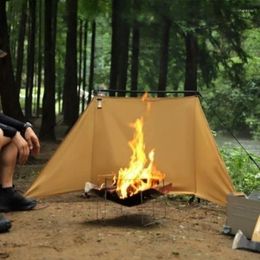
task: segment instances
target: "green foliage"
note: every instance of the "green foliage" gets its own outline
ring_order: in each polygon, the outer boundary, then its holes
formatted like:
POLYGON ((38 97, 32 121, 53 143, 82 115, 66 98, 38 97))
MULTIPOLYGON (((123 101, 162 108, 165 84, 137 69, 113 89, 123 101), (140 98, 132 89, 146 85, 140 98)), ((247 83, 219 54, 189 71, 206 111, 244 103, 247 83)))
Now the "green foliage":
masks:
POLYGON ((243 34, 243 44, 248 54, 247 63, 243 63, 239 56, 232 54, 229 62, 233 71, 229 72, 223 66, 220 70, 217 77, 213 83, 209 88, 203 88, 201 92, 202 92, 205 102, 203 104, 212 127, 219 130, 228 130, 238 134, 238 133, 249 134, 256 139, 260 139, 260 124, 259 120, 260 116, 260 90, 259 86, 260 80, 259 74, 260 60, 259 54, 260 44, 260 29, 250 29, 243 34))
MULTIPOLYGON (((157 90, 159 77, 160 61, 159 55, 160 51, 162 31, 162 22, 165 18, 171 22, 167 84, 167 90, 183 90, 185 79, 186 52, 184 39, 186 32, 192 32, 196 37, 199 49, 198 66, 198 87, 205 100, 204 107, 211 126, 216 130, 223 130, 228 129, 236 133, 246 133, 260 140, 260 78, 259 74, 260 60, 260 52, 259 5, 250 0, 156 0, 150 1, 138 0, 134 1, 126 0, 125 4, 133 3, 125 17, 130 24, 137 20, 140 31, 140 37, 138 83, 138 90, 157 90)), ((108 86, 110 79, 112 23, 112 1, 102 0, 78 0, 78 26, 80 21, 88 22, 86 57, 87 62, 85 78, 88 87, 89 70, 91 43, 91 22, 94 18, 96 22, 95 69, 95 87, 102 85, 108 86)), ((59 0, 58 5, 56 47, 56 96, 62 97, 64 77, 64 62, 66 51, 66 35, 67 31, 66 18, 66 0, 59 0)), ((11 54, 14 68, 16 68, 16 54, 19 31, 19 24, 23 0, 19 1, 7 1, 7 11, 10 36, 11 54)), ((22 85, 26 86, 26 63, 28 39, 26 35, 25 41, 23 75, 22 85)), ((131 35, 129 45, 129 61, 127 85, 130 90, 131 60, 131 35)), ((42 18, 44 21, 44 1, 42 0, 42 18)), ((37 1, 37 15, 39 15, 39 1, 37 1)), ((35 60, 35 66, 39 63, 36 55, 35 60)), ((39 70, 35 70, 36 78, 39 70)), ((36 29, 40 23, 38 19, 36 29)), ((38 40, 38 31, 35 36, 38 40)), ((41 47, 43 53, 44 43, 41 47)), ((38 46, 35 47, 38 53, 38 46)))
POLYGON ((259 72, 260 64, 260 28, 248 30, 245 34, 244 48, 245 48, 249 55, 248 63, 245 66, 245 75, 247 82, 247 86, 248 93, 251 97, 250 103, 251 105, 251 110, 247 115, 246 122, 250 129, 252 136, 256 139, 260 140, 260 94, 260 76, 259 72))
MULTIPOLYGON (((228 170, 230 176, 237 191, 241 191, 248 195, 254 190, 260 190, 260 171, 255 164, 251 161, 249 157, 242 148, 233 148, 228 146, 224 146, 220 151, 222 155, 228 170)), ((255 155, 251 154, 252 158, 260 165, 260 156, 255 155)))
POLYGON ((252 137, 257 140, 260 140, 260 119, 259 121, 260 115, 260 103, 258 103, 253 111, 251 111, 251 114, 246 118, 246 122, 249 126, 252 137))
POLYGON ((111 5, 110 1, 102 0, 80 0, 78 5, 78 9, 79 17, 83 19, 87 19, 90 20, 95 19, 98 15, 102 15, 104 16, 106 12, 108 12, 111 7, 111 5))
POLYGON ((203 91, 203 95, 204 99, 203 106, 209 119, 211 127, 214 129, 223 131, 224 132, 228 132, 230 131, 236 134, 243 132, 245 135, 248 131, 248 127, 245 121, 249 111, 250 97, 239 88, 232 88, 229 84, 222 81, 217 81, 217 87, 209 89, 203 91))

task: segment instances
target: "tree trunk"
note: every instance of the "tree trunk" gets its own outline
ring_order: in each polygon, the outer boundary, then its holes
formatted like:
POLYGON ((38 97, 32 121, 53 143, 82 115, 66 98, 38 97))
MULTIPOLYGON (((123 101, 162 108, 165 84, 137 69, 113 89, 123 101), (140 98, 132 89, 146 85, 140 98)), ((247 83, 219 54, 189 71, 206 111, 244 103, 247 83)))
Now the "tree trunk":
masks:
POLYGON ((26 91, 25 108, 25 112, 26 118, 31 118, 32 116, 32 100, 33 92, 34 74, 34 70, 35 50, 35 33, 36 13, 36 1, 34 0, 29 0, 29 28, 28 32, 29 32, 28 40, 27 61, 27 72, 26 91))
MULTIPOLYGON (((110 90, 125 90, 126 88, 127 77, 128 57, 129 37, 130 31, 129 24, 126 20, 126 16, 129 11, 130 7, 130 1, 128 0, 123 1, 117 0, 113 0, 112 11, 112 41, 111 60, 110 83, 110 90)), ((115 91, 111 91, 109 95, 113 96, 115 95, 115 91)), ((120 96, 126 93, 120 92, 119 93, 120 96)))
POLYGON ((57 7, 57 0, 45 0, 45 35, 44 58, 44 91, 42 113, 42 122, 40 131, 40 135, 41 139, 48 140, 55 140, 55 125, 56 121, 55 112, 55 58, 56 36, 56 29, 57 7))
POLYGON ((78 112, 79 108, 78 103, 79 102, 77 90, 77 30, 77 0, 66 0, 67 16, 67 23, 68 27, 67 36, 66 47, 65 70, 65 76, 63 98, 64 119, 64 123, 71 127, 76 121, 78 117, 78 112))
MULTIPOLYGON (((79 31, 78 52, 78 96, 81 97, 82 93, 82 67, 83 59, 83 20, 80 19, 79 22, 79 31)), ((79 103, 79 112, 80 110, 80 101, 79 103)))
MULTIPOLYGON (((113 0, 112 3, 112 33, 111 52, 111 59, 110 78, 110 82, 109 89, 112 90, 116 90, 117 88, 117 84, 118 64, 118 57, 119 49, 118 45, 119 23, 119 19, 122 2, 121 0, 113 0)), ((115 96, 115 92, 111 90, 110 94, 111 96, 115 96)))
POLYGON ((0 91, 2 107, 5 114, 11 116, 20 120, 24 120, 24 116, 21 109, 19 98, 14 94, 17 90, 13 73, 13 69, 10 52, 9 41, 8 29, 6 13, 6 0, 0 0, 0 49, 4 50, 8 55, 4 58, 0 59, 0 91))
MULTIPOLYGON (((8 0, 6 1, 8 4, 8 9, 6 9, 7 13, 8 27, 8 34, 13 36, 18 34, 18 25, 17 20, 20 18, 18 12, 16 12, 16 5, 17 5, 16 1, 12 1, 8 0)), ((10 51, 10 55, 12 59, 13 71, 17 66, 17 60, 16 56, 17 50, 18 41, 17 41, 16 37, 10 37, 9 41, 10 51)))
MULTIPOLYGON (((62 77, 63 76, 58 75, 57 79, 56 83, 57 81, 56 87, 57 85, 56 90, 57 88, 56 92, 58 101, 58 113, 61 114, 62 114, 63 110, 62 112, 63 107, 62 102, 63 104, 63 82, 64 84, 62 77)), ((64 61, 62 57, 59 56, 57 57, 58 61, 57 59, 57 64, 58 68, 61 68, 63 63, 64 63, 64 61)))
POLYGON ((197 40, 193 33, 189 32, 190 33, 187 33, 185 37, 186 55, 186 62, 185 81, 184 90, 189 92, 184 93, 186 96, 195 95, 195 91, 197 91, 197 76, 198 56, 198 51, 197 40))
MULTIPOLYGON (((137 96, 136 90, 137 92, 138 78, 139 57, 140 39, 140 34, 139 25, 137 21, 135 20, 133 24, 132 35, 132 50, 131 69, 131 96, 136 97, 134 96, 137 96)), ((135 12, 138 10, 138 0, 134 0, 133 4, 133 8, 135 12)))
POLYGON ((163 92, 159 92, 158 95, 160 97, 164 97, 165 95, 166 88, 167 84, 168 64, 169 48, 170 27, 170 22, 166 17, 163 22, 163 28, 161 45, 160 58, 160 64, 159 77, 159 81, 158 90, 163 92))
MULTIPOLYGON (((118 41, 119 39, 119 51, 120 49, 119 59, 118 66, 119 64, 118 70, 117 89, 120 90, 125 91, 126 89, 127 80, 128 60, 129 43, 130 27, 128 22, 122 17, 121 18, 119 36, 118 41)), ((119 92, 118 96, 125 96, 125 92, 119 92)), ((127 12, 122 12, 125 13, 127 12)))
POLYGON ((23 0, 22 8, 19 26, 18 46, 17 51, 17 58, 16 77, 17 94, 18 98, 19 96, 21 85, 21 80, 23 67, 24 55, 24 43, 26 27, 27 13, 27 0, 23 0))
POLYGON ((88 21, 86 20, 84 24, 84 32, 83 49, 83 82, 82 86, 83 88, 83 92, 81 102, 81 112, 83 112, 85 108, 86 93, 85 95, 86 88, 87 82, 86 84, 87 68, 87 51, 88 33, 88 21))
POLYGON ((40 107, 41 93, 42 75, 42 9, 42 0, 38 0, 39 4, 38 11, 39 11, 38 16, 38 54, 38 74, 37 89, 37 93, 36 110, 36 116, 39 117, 40 113, 40 107))
POLYGON ((95 53, 95 48, 96 30, 96 24, 95 20, 93 20, 92 25, 92 31, 91 48, 91 54, 90 65, 89 82, 88 99, 88 104, 90 103, 91 99, 91 95, 93 91, 94 81, 94 71, 95 53))

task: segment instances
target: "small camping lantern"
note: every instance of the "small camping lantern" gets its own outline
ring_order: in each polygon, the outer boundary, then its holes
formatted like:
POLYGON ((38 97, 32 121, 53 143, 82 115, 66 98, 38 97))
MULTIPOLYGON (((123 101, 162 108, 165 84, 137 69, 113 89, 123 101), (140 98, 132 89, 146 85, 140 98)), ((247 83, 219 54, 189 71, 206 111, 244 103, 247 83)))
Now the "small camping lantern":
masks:
POLYGON ((97 99, 97 107, 98 109, 102 109, 102 99, 103 98, 99 97, 97 99))

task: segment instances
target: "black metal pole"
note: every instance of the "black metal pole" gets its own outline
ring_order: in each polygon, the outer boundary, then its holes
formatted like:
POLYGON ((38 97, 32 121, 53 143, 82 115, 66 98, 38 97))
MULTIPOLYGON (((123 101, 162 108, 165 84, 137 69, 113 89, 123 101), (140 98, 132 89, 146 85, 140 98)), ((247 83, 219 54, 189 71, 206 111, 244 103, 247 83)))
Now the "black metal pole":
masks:
POLYGON ((160 93, 169 94, 183 94, 187 93, 194 94, 196 96, 201 96, 200 92, 191 90, 187 91, 161 91, 157 90, 153 91, 141 91, 135 90, 137 91, 131 90, 125 90, 107 89, 98 89, 94 90, 94 95, 99 95, 101 93, 127 93, 131 94, 133 93, 138 94, 142 94, 146 93, 151 94, 156 94, 160 93))

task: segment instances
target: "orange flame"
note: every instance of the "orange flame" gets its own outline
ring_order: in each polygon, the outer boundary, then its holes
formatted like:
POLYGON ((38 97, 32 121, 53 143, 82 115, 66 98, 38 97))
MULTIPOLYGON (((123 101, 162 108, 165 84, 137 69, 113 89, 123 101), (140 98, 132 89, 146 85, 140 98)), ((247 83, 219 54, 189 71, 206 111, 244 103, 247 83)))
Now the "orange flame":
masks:
POLYGON ((114 179, 117 184, 117 188, 116 190, 120 198, 125 198, 133 195, 139 192, 139 191, 143 191, 156 186, 160 183, 159 182, 165 178, 165 174, 157 170, 154 164, 154 159, 155 153, 153 148, 148 155, 149 161, 148 161, 145 153, 145 149, 143 129, 143 118, 139 118, 130 126, 135 129, 133 140, 128 143, 132 151, 132 153, 129 164, 129 168, 121 168, 118 173, 118 176, 114 179), (147 162, 149 164, 146 166, 147 162))
POLYGON ((146 101, 148 98, 148 93, 146 91, 141 98, 142 101, 146 101))
POLYGON ((147 102, 146 105, 147 111, 148 113, 151 109, 151 104, 148 100, 149 96, 147 92, 145 92, 141 98, 142 103, 143 102, 147 102))

